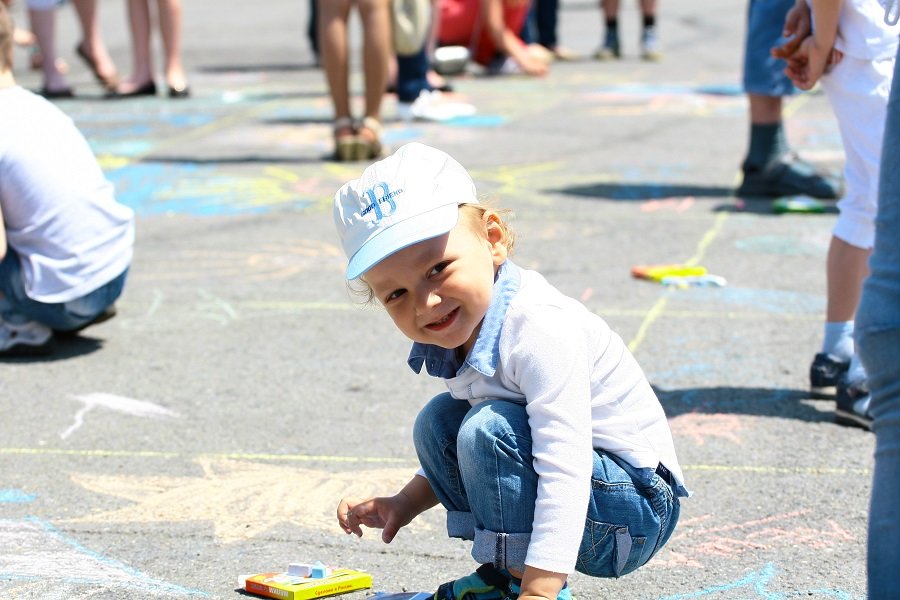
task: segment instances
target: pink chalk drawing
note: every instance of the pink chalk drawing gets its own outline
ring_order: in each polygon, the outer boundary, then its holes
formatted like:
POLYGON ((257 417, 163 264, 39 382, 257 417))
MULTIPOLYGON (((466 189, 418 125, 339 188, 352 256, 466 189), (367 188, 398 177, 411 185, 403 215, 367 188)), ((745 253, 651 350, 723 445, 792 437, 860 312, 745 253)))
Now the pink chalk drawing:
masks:
POLYGON ((640 210, 643 212, 655 212, 663 210, 672 211, 679 213, 684 212, 692 207, 695 203, 695 199, 692 195, 683 198, 671 197, 673 198, 656 199, 647 201, 641 204, 640 210))
POLYGON ((670 419, 670 425, 673 435, 690 438, 698 446, 704 445, 707 438, 713 437, 725 439, 737 445, 743 443, 739 434, 746 427, 739 415, 726 414, 686 413, 670 419))
POLYGON ((801 510, 750 520, 716 525, 713 515, 681 520, 667 550, 653 561, 659 567, 682 567, 705 568, 704 559, 736 558, 748 551, 753 551, 795 547, 801 545, 814 550, 822 550, 857 541, 856 536, 832 520, 817 520, 812 510, 801 510))

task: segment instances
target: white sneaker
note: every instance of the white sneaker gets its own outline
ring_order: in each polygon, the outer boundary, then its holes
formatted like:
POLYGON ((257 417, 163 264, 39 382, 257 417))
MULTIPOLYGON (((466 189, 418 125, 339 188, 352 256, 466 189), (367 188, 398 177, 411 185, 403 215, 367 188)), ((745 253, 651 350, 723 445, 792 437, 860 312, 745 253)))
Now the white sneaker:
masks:
POLYGON ((39 354, 47 351, 52 337, 52 330, 46 326, 32 320, 21 324, 14 324, 4 321, 0 321, 0 355, 18 355, 39 354))
POLYGON ((406 122, 410 122, 414 120, 427 121, 445 121, 455 118, 474 115, 476 111, 475 106, 467 103, 457 102, 449 100, 438 90, 423 90, 417 99, 411 103, 398 102, 397 107, 398 118, 406 122))

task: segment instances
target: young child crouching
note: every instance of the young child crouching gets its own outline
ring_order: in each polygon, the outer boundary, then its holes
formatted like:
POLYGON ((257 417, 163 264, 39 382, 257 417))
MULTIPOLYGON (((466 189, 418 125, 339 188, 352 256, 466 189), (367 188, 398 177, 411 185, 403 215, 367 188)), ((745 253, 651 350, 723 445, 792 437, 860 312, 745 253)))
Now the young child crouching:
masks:
POLYGON ((645 376, 623 342, 601 318, 554 288, 539 273, 521 268, 508 259, 514 237, 499 213, 478 203, 474 183, 461 165, 444 152, 413 142, 371 166, 335 194, 335 225, 349 260, 346 277, 363 281, 403 334, 414 342, 407 361, 413 370, 444 378, 449 391, 432 399, 415 419, 414 439, 421 470, 394 496, 365 499, 342 498, 336 513, 344 532, 362 535, 361 525, 383 529, 382 538, 388 544, 402 527, 439 502, 446 508, 448 535, 473 541, 472 556, 481 566, 472 574, 439 586, 435 600, 481 600, 507 598, 572 598, 565 580, 575 570, 595 577, 619 577, 645 564, 671 536, 680 512, 679 498, 688 495, 664 412, 645 376))

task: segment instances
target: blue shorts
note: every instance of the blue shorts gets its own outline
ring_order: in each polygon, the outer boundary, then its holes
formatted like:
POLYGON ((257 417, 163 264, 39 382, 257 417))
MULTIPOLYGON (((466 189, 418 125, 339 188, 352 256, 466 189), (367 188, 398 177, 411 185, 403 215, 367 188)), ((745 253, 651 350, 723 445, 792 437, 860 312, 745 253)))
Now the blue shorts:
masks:
POLYGON ((58 331, 72 331, 90 323, 114 303, 122 293, 128 273, 128 269, 109 282, 82 297, 65 302, 48 304, 31 299, 26 295, 18 254, 8 247, 6 255, 0 262, 0 319, 16 323, 26 320, 36 321, 58 331))
POLYGON ((745 92, 767 96, 785 96, 794 94, 798 91, 783 72, 785 61, 773 58, 770 49, 783 43, 782 33, 786 14, 794 4, 794 0, 750 0, 748 11, 747 30, 743 71, 743 85, 745 92))

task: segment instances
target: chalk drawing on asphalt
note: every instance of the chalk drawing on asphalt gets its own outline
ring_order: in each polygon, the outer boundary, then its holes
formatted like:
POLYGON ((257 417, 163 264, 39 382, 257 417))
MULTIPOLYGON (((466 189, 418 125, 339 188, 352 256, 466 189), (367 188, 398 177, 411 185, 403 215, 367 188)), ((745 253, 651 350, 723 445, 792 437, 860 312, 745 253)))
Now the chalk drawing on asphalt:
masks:
POLYGON ((217 164, 135 162, 106 171, 106 176, 115 186, 117 199, 132 208, 140 215, 187 214, 201 216, 210 216, 261 213, 277 208, 303 209, 315 203, 301 191, 308 189, 299 177, 286 169, 271 166, 245 174, 237 174, 217 164))
POLYGON ((76 412, 72 424, 60 434, 61 439, 66 439, 83 426, 85 416, 91 411, 98 408, 112 411, 136 417, 155 418, 176 417, 176 413, 166 408, 151 402, 124 397, 106 393, 91 393, 82 395, 73 395, 68 398, 83 404, 76 412))
POLYGON ((687 413, 671 418, 669 421, 672 432, 676 437, 685 437, 691 439, 696 446, 702 446, 708 438, 717 438, 725 440, 737 445, 742 443, 740 433, 745 427, 743 418, 739 415, 727 414, 687 413))
POLYGON ((48 597, 63 598, 76 597, 92 588, 102 587, 106 593, 129 590, 164 596, 207 596, 204 592, 175 585, 152 577, 116 560, 109 558, 91 550, 75 539, 65 534, 46 521, 32 517, 24 519, 0 519, 0 595, 7 597, 48 597))
POLYGON ((288 279, 302 272, 325 268, 341 273, 347 264, 341 248, 335 244, 313 240, 296 239, 283 242, 266 244, 259 247, 239 250, 217 249, 198 249, 172 250, 166 256, 154 258, 138 264, 141 278, 152 280, 178 280, 200 278, 240 278, 251 281, 267 281, 288 279))
POLYGON ((37 497, 36 495, 27 493, 22 490, 11 488, 7 489, 0 489, 0 504, 25 504, 34 501, 37 497))
MULTIPOLYGON (((227 544, 260 536, 278 525, 290 524, 331 533, 338 532, 335 514, 339 498, 352 496, 363 498, 391 493, 407 482, 414 471, 409 468, 388 468, 342 472, 299 468, 255 462, 202 458, 196 460, 203 472, 198 476, 132 476, 74 473, 69 476, 75 484, 89 491, 131 501, 126 507, 70 519, 71 523, 211 523, 216 541, 227 544)), ((431 528, 428 518, 419 518, 409 526, 420 531, 431 528)))
POLYGON ((853 534, 832 519, 816 520, 812 510, 799 510, 750 520, 730 522, 717 521, 713 515, 681 520, 675 533, 666 548, 654 561, 659 566, 704 568, 706 559, 720 560, 730 558, 738 558, 746 553, 777 549, 790 549, 800 546, 813 550, 823 550, 858 541, 853 534))
POLYGON ((774 565, 769 563, 759 570, 751 572, 733 581, 715 585, 693 592, 663 597, 658 600, 688 600, 698 598, 710 598, 716 600, 727 598, 759 598, 767 600, 787 600, 791 598, 832 598, 840 600, 853 600, 863 596, 856 596, 841 590, 826 588, 787 592, 780 592, 770 589, 775 582, 777 571, 774 565))

